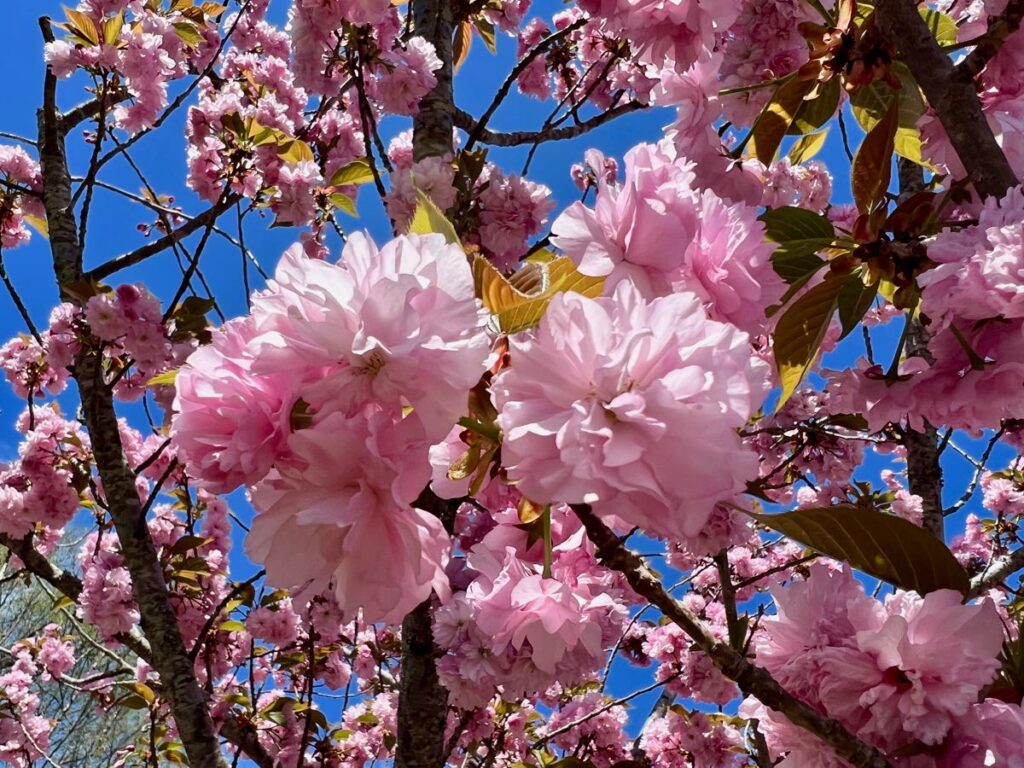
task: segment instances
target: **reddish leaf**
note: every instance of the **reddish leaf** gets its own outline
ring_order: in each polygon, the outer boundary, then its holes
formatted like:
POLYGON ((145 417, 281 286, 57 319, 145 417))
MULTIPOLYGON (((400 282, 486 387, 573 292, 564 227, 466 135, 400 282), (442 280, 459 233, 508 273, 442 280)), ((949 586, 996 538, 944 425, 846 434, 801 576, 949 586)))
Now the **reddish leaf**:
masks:
POLYGON ((884 116, 868 133, 858 150, 854 159, 851 174, 853 195, 859 211, 868 213, 883 198, 890 184, 896 133, 899 119, 899 97, 892 99, 884 116))

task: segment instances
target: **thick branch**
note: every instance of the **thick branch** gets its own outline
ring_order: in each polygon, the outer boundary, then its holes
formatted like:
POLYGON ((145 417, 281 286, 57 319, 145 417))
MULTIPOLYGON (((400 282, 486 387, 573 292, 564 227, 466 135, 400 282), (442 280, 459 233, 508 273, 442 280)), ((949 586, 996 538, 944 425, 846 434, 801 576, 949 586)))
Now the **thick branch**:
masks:
POLYGON ((21 560, 27 570, 56 588, 59 592, 73 600, 77 600, 82 590, 81 582, 77 577, 52 565, 48 559, 37 551, 32 545, 31 538, 15 539, 5 534, 0 533, 0 544, 8 549, 21 560))
POLYGON ((461 110, 455 109, 455 125, 460 128, 476 136, 481 143, 506 147, 555 141, 574 139, 623 115, 647 108, 647 104, 631 101, 616 106, 575 125, 539 131, 495 132, 488 129, 480 129, 478 124, 471 115, 461 110))
POLYGON ((64 113, 61 118, 61 129, 65 135, 81 123, 97 116, 130 97, 126 87, 119 87, 78 105, 64 113))
MULTIPOLYGON (((80 579, 73 574, 57 568, 44 556, 34 549, 28 539, 18 540, 0 533, 0 543, 20 558, 26 570, 54 587, 63 595, 76 601, 81 594, 82 586, 80 579)), ((244 754, 261 768, 275 768, 274 760, 259 742, 254 725, 230 712, 220 728, 220 733, 228 742, 242 750, 244 754)), ((116 640, 153 667, 152 651, 145 639, 134 630, 116 635, 116 640)), ((86 639, 107 654, 112 653, 89 636, 82 634, 86 639)), ((74 617, 68 612, 69 619, 74 617)))
POLYGON ((942 51, 918 9, 918 4, 909 0, 877 0, 875 16, 879 30, 899 52, 937 114, 978 193, 982 196, 1001 196, 1018 182, 982 111, 973 79, 968 72, 958 72, 947 55, 942 51))
POLYGON ((238 748, 254 763, 260 768, 276 768, 279 764, 269 752, 259 743, 257 731, 251 723, 243 722, 236 718, 230 717, 221 725, 221 735, 238 748))
POLYGON ((980 574, 971 580, 969 597, 978 597, 1002 582, 1010 576, 1024 569, 1024 546, 994 561, 980 574))
MULTIPOLYGON (((923 527, 944 542, 944 509, 942 501, 943 474, 941 469, 938 431, 927 423, 923 431, 919 432, 908 427, 904 428, 903 441, 906 453, 908 483, 911 492, 922 499, 922 519, 923 527)), ((899 179, 899 202, 901 203, 926 189, 922 166, 900 157, 897 164, 899 179)), ((907 355, 923 358, 931 364, 934 360, 927 346, 928 338, 926 330, 919 320, 911 321, 907 346, 907 355)))
POLYGON ((752 664, 744 656, 714 637, 693 613, 666 591, 658 578, 635 553, 624 546, 610 529, 585 505, 574 505, 574 510, 582 522, 604 565, 622 573, 638 594, 659 608, 666 617, 682 629, 709 658, 724 675, 735 682, 745 694, 754 696, 768 707, 783 714, 794 724, 808 731, 833 748, 838 755, 857 768, 891 768, 890 764, 880 752, 861 741, 838 722, 823 715, 788 692, 765 670, 752 664))
POLYGON ((234 193, 224 196, 215 204, 205 211, 189 219, 179 228, 135 250, 112 259, 89 271, 84 277, 97 280, 101 280, 121 270, 137 264, 167 249, 200 229, 212 226, 216 219, 238 202, 242 198, 234 193))
MULTIPOLYGON (((448 692, 439 680, 436 665, 440 652, 435 643, 432 630, 432 600, 428 598, 407 615, 402 624, 402 654, 397 719, 396 768, 442 768, 447 758, 445 734, 448 709, 448 692)), ((413 155, 416 160, 452 154, 453 148, 453 52, 452 47, 454 20, 453 3, 449 0, 414 0, 412 7, 416 34, 432 44, 443 65, 435 73, 438 85, 421 100, 414 122, 413 139, 413 155)))
POLYGON ((417 161, 429 157, 450 154, 453 148, 453 118, 454 106, 452 45, 454 25, 453 3, 448 0, 414 0, 412 7, 416 34, 432 44, 443 65, 434 72, 438 84, 421 100, 418 112, 414 119, 413 157, 417 161))
MULTIPOLYGON (((152 650, 152 663, 161 678, 186 753, 193 768, 221 768, 225 765, 203 692, 197 683, 192 662, 188 658, 135 483, 135 476, 124 455, 111 391, 104 380, 101 353, 85 347, 76 360, 73 374, 79 388, 86 424, 110 513, 116 529, 123 558, 132 580, 134 595, 139 606, 142 628, 152 650)), ((83 257, 71 204, 71 181, 66 162, 64 136, 56 101, 56 79, 48 68, 45 79, 43 108, 39 112, 39 148, 44 187, 43 200, 49 224, 52 261, 63 299, 71 299, 64 287, 83 278, 83 257)), ((45 18, 41 22, 45 38, 52 39, 49 22, 45 18)))
POLYGON ((989 18, 986 33, 974 48, 956 68, 958 74, 964 77, 974 78, 981 73, 987 64, 997 53, 1007 38, 1019 29, 1024 18, 1024 0, 1009 0, 1005 9, 1001 14, 989 18))

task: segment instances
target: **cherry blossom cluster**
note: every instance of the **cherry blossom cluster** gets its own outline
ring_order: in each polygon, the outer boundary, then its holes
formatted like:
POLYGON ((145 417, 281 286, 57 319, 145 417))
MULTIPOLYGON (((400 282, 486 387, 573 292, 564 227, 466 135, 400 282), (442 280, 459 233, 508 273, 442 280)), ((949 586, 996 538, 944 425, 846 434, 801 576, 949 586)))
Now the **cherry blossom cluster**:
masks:
POLYGON ((224 5, 194 6, 190 3, 172 4, 166 9, 157 4, 120 0, 110 3, 98 3, 82 0, 65 25, 66 37, 46 44, 45 57, 53 75, 67 78, 80 69, 88 72, 110 94, 124 88, 129 97, 129 103, 116 106, 111 114, 116 126, 131 134, 153 127, 167 106, 169 83, 184 77, 191 71, 202 71, 216 55, 220 42, 216 18, 224 11, 224 5))
POLYGON ((622 280, 631 280, 648 299, 689 290, 701 298, 711 319, 730 322, 754 336, 764 331, 766 324, 764 309, 782 296, 783 284, 769 262, 772 246, 764 241, 763 226, 757 220, 756 208, 739 203, 728 204, 713 192, 697 189, 694 165, 675 155, 670 146, 663 144, 635 146, 625 157, 625 177, 621 186, 608 184, 602 177, 597 179, 598 196, 593 208, 575 202, 553 223, 553 242, 570 257, 584 274, 605 277, 605 289, 610 294, 622 280), (666 248, 664 243, 687 243, 685 249, 666 248))
POLYGON ((29 768, 42 758, 49 746, 51 722, 39 714, 40 700, 36 685, 60 678, 75 665, 74 645, 63 635, 56 623, 45 626, 42 636, 23 639, 3 652, 10 657, 10 663, 4 665, 6 670, 0 677, 0 761, 15 768, 29 768))
MULTIPOLYGON (((764 621, 754 643, 757 660, 788 689, 850 728, 863 739, 890 754, 912 743, 948 747, 960 755, 977 731, 977 720, 987 703, 977 704, 980 692, 990 683, 998 666, 996 656, 1003 642, 1004 626, 991 600, 964 605, 960 594, 947 589, 920 596, 915 593, 897 591, 881 602, 869 598, 848 570, 834 570, 816 564, 807 580, 773 591, 778 613, 764 621)), ((841 760, 823 756, 820 742, 751 699, 740 710, 745 716, 758 718, 773 755, 788 753, 788 761, 811 760, 823 765, 845 766, 841 760)), ((1010 724, 1024 717, 1022 709, 993 702, 1010 724)), ((940 756, 934 766, 975 764, 947 762, 940 756)), ((980 751, 1002 748, 987 743, 980 751)), ((998 756, 1010 760, 1011 752, 998 756)), ((980 752, 976 742, 970 751, 980 752)))
POLYGON ((0 219, 0 246, 6 249, 12 249, 29 241, 31 234, 25 217, 39 221, 43 221, 44 213, 39 195, 42 181, 38 164, 20 147, 0 144, 0 219))
POLYGON ((1020 271, 1024 258, 1024 247, 1019 222, 1024 210, 1024 196, 1018 187, 999 200, 989 199, 962 214, 976 217, 976 221, 944 229, 927 243, 928 258, 938 265, 918 278, 922 287, 921 312, 927 320, 927 354, 907 357, 899 367, 900 381, 889 384, 876 366, 862 359, 856 367, 830 374, 829 392, 836 408, 841 411, 864 414, 873 430, 890 423, 906 422, 919 429, 925 421, 965 429, 997 428, 1001 420, 1018 417, 1024 349, 1020 343, 1024 319, 1021 303, 1020 271))
POLYGON ((378 249, 367 237, 351 237, 338 264, 309 260, 296 248, 282 258, 273 283, 253 300, 253 314, 218 331, 212 344, 197 351, 178 376, 174 433, 192 474, 217 492, 259 483, 251 496, 258 512, 246 550, 266 565, 271 583, 315 594, 330 586, 349 615, 361 606, 369 618, 397 620, 434 590, 446 593, 447 536, 437 519, 413 506, 431 476, 427 449, 446 435, 465 409, 466 393, 482 375, 489 346, 470 271, 461 250, 437 236, 410 235, 378 249), (299 546, 310 555, 300 563, 291 555, 299 546), (395 570, 380 570, 382 561, 395 570))
POLYGON ((573 686, 596 672, 604 661, 605 651, 621 634, 626 613, 619 600, 630 598, 613 574, 599 567, 577 519, 564 505, 551 511, 552 549, 548 572, 544 567, 544 545, 522 529, 515 506, 489 514, 491 528, 470 547, 467 534, 460 540, 467 553, 461 572, 453 576, 453 585, 466 584, 434 616, 435 637, 448 653, 439 664, 439 671, 455 702, 466 709, 485 704, 498 692, 507 701, 516 702, 557 682, 573 686))

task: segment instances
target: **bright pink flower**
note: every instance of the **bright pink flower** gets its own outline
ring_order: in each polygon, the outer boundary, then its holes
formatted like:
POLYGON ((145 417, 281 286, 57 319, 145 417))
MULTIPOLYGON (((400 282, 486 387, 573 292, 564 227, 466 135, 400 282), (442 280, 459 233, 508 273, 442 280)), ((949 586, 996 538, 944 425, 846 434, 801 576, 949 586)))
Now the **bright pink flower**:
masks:
POLYGON ((444 570, 448 549, 448 537, 438 518, 410 506, 429 479, 425 440, 416 421, 408 419, 393 424, 384 412, 347 417, 333 412, 313 426, 293 433, 287 441, 292 457, 252 491, 252 501, 258 512, 245 545, 248 555, 265 566, 269 583, 294 590, 295 600, 330 589, 348 618, 361 608, 365 621, 399 622, 405 614, 435 591, 443 595, 448 591, 444 570))
POLYGON ((299 395, 317 410, 357 411, 370 402, 382 404, 396 412, 411 404, 410 418, 422 424, 430 441, 441 441, 465 410, 467 393, 483 374, 489 343, 484 331, 485 315, 476 298, 469 266, 460 247, 446 244, 440 235, 398 237, 379 249, 370 239, 357 232, 349 237, 340 265, 306 259, 292 250, 284 255, 268 291, 254 298, 253 316, 260 333, 251 343, 255 371, 287 376, 310 383, 299 388, 299 395))
POLYGON ((191 475, 215 492, 228 492, 242 485, 255 483, 265 476, 284 449, 289 430, 289 416, 296 397, 294 380, 286 374, 258 374, 253 371, 254 357, 247 347, 254 335, 255 323, 251 318, 231 320, 214 333, 212 342, 193 353, 177 375, 172 434, 191 475))
POLYGON ((418 112, 420 100, 435 87, 437 80, 433 73, 441 67, 442 63, 432 45, 421 37, 410 38, 404 49, 396 49, 386 56, 386 67, 379 79, 373 81, 372 97, 379 101, 385 111, 402 115, 414 115, 418 112))
POLYGON ((536 335, 512 341, 512 367, 497 378, 492 388, 504 434, 503 463, 523 494, 538 502, 592 503, 597 511, 640 526, 655 536, 692 536, 704 525, 717 501, 737 493, 756 472, 756 458, 743 447, 736 432, 759 405, 766 368, 749 358, 746 336, 732 326, 709 320, 698 298, 691 294, 675 294, 646 302, 629 282, 622 282, 612 298, 592 300, 573 293, 559 294, 551 303, 536 335))
POLYGON ((598 623, 586 621, 583 609, 586 602, 560 581, 543 577, 519 561, 513 549, 509 548, 501 571, 489 582, 476 582, 467 593, 467 598, 477 606, 476 623, 485 636, 490 638, 495 652, 501 653, 508 645, 518 651, 529 642, 531 660, 537 668, 550 674, 555 672, 566 653, 578 645, 594 658, 602 652, 602 633, 598 623))
POLYGON ((785 286, 770 264, 771 245, 766 242, 755 208, 738 203, 727 204, 712 192, 696 189, 693 165, 673 157, 667 146, 640 145, 627 153, 625 179, 622 187, 608 185, 602 177, 597 180, 598 196, 593 210, 575 202, 553 225, 553 243, 566 252, 584 274, 606 277, 606 291, 610 293, 621 280, 632 279, 649 298, 677 291, 692 291, 704 299, 712 318, 732 322, 752 334, 766 329, 765 307, 779 299, 785 286))
POLYGON ((1003 642, 1002 623, 990 599, 974 605, 962 605, 962 595, 951 590, 942 590, 920 597, 913 593, 897 593, 886 600, 884 608, 877 604, 859 606, 849 614, 856 631, 856 648, 836 649, 826 654, 829 671, 822 682, 821 697, 829 714, 855 726, 858 732, 887 748, 895 748, 914 737, 927 744, 938 744, 946 737, 956 717, 963 716, 1000 665, 996 657, 1003 642))

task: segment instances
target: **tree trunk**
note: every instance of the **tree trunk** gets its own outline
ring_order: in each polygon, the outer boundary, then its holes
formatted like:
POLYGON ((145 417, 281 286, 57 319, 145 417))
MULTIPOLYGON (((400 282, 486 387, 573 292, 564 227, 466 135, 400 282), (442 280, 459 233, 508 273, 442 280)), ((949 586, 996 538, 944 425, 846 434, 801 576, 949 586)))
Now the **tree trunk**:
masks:
MULTIPOLYGON (((395 757, 396 768, 438 768, 446 763, 445 732, 448 708, 448 693, 439 680, 435 663, 440 654, 434 642, 431 623, 433 599, 428 599, 415 608, 403 621, 401 675, 397 716, 398 730, 395 757)), ((413 0, 415 33, 433 44, 443 66, 435 72, 437 86, 421 100, 418 114, 414 117, 413 154, 415 160, 450 154, 453 150, 453 125, 454 113, 452 44, 454 24, 451 0, 413 0)))
MULTIPOLYGON (((111 389, 104 379, 100 352, 85 346, 74 363, 73 376, 79 388, 86 427, 90 436, 96 467, 102 481, 105 499, 115 526, 124 562, 131 576, 133 591, 140 613, 142 628, 152 650, 152 661, 170 705, 191 768, 226 768, 207 705, 206 697, 195 678, 193 663, 187 655, 135 483, 135 476, 124 455, 111 389)), ((38 115, 40 163, 44 182, 43 200, 48 222, 53 266, 63 300, 70 301, 67 285, 83 280, 83 256, 71 200, 71 178, 67 167, 62 122, 56 106, 56 77, 47 69, 44 90, 44 104, 38 115)), ((47 40, 53 39, 47 19, 41 22, 47 40)))

